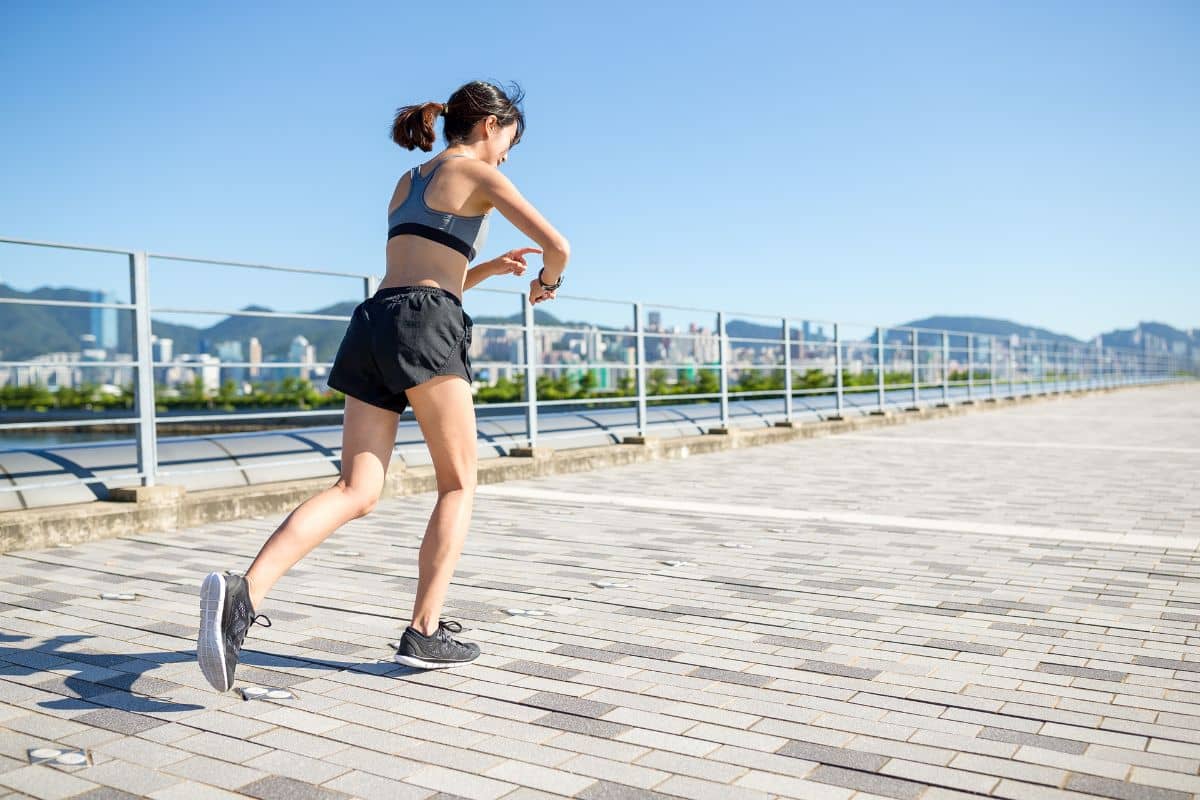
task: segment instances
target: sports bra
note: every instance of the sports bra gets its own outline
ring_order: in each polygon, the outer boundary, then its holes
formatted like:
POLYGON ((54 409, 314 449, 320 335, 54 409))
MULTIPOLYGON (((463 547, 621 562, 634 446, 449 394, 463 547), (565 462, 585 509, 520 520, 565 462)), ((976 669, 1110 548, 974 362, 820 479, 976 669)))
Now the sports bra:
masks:
POLYGON ((412 168, 409 192, 404 201, 388 214, 388 239, 400 234, 414 234, 445 245, 465 255, 469 261, 474 259, 478 249, 482 247, 488 232, 488 215, 463 216, 431 209, 425 203, 424 194, 430 180, 447 158, 470 157, 459 154, 445 157, 435 165, 428 175, 422 177, 419 173, 419 166, 412 168))

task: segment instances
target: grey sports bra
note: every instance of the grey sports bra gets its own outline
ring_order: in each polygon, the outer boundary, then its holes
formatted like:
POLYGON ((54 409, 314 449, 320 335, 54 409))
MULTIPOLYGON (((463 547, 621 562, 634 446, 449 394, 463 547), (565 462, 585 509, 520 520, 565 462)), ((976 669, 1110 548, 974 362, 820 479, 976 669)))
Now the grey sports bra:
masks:
POLYGON ((417 235, 448 246, 466 256, 468 261, 472 260, 485 241, 488 231, 488 215, 463 216, 431 209, 425 203, 424 194, 430 180, 447 158, 468 157, 464 155, 451 155, 440 160, 424 178, 419 173, 419 167, 412 168, 409 192, 404 201, 388 214, 388 239, 400 234, 410 234, 417 235))

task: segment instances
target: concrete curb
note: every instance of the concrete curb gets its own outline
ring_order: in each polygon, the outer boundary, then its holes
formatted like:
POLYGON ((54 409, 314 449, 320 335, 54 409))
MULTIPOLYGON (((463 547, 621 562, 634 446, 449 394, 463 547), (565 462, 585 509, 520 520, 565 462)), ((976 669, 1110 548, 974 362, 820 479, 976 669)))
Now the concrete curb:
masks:
MULTIPOLYGON (((112 490, 115 500, 0 513, 0 553, 78 543, 145 532, 177 530, 212 522, 288 512, 312 495, 330 486, 333 482, 329 477, 190 493, 175 485, 112 490)), ((870 412, 864 416, 834 420, 779 423, 768 429, 713 428, 706 434, 680 437, 628 436, 619 444, 574 448, 558 451, 546 447, 512 448, 509 455, 480 461, 477 474, 478 484, 592 470, 608 466, 686 457, 697 454, 797 440, 1037 402, 1148 387, 1129 386, 966 401, 947 406, 933 405, 902 411, 870 412)), ((432 465, 409 468, 393 460, 381 496, 385 498, 436 491, 436 480, 432 465)), ((1181 384, 1153 384, 1155 388, 1181 384)))

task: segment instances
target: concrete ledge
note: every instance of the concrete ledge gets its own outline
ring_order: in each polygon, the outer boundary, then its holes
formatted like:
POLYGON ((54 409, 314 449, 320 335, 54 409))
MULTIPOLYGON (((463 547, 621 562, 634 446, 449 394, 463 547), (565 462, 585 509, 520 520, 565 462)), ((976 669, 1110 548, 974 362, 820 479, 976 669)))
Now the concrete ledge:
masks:
POLYGON ((554 452, 553 448, 541 446, 535 447, 513 447, 509 449, 508 457, 543 459, 552 457, 554 452))
POLYGON ((111 489, 108 493, 110 499, 115 502, 131 502, 146 506, 153 505, 170 505, 178 503, 181 496, 187 493, 184 487, 171 485, 154 485, 156 486, 120 487, 111 489))
MULTIPOLYGON (((337 479, 322 478, 233 488, 188 492, 174 485, 110 490, 113 500, 0 513, 0 552, 48 547, 147 532, 176 530, 206 523, 256 516, 285 514, 312 495, 335 484, 337 479)), ((625 436, 620 443, 558 450, 546 447, 512 448, 509 455, 479 462, 476 481, 481 484, 549 475, 590 471, 609 466, 678 458, 736 448, 788 442, 874 427, 906 424, 913 421, 1007 408, 1012 404, 1062 400, 1091 393, 1086 392, 1023 396, 1019 398, 998 398, 982 403, 914 407, 821 421, 776 422, 773 426, 753 429, 713 427, 707 434, 679 437, 625 436)), ((407 467, 393 459, 380 497, 392 497, 435 491, 437 487, 433 465, 407 467)), ((1114 387, 1090 392, 1118 391, 1114 387)), ((1149 388, 1130 385, 1119 389, 1149 388)), ((1154 389, 1175 384, 1154 384, 1154 389)))

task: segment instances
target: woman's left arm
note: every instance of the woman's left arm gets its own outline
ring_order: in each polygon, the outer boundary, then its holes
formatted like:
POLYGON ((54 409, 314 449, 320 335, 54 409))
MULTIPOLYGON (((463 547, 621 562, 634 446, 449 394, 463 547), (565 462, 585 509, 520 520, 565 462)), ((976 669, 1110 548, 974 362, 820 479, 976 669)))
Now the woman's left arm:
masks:
POLYGON ((465 277, 463 291, 467 290, 487 279, 497 274, 497 264, 495 260, 483 262, 469 269, 468 270, 465 277))
POLYGON ((512 273, 518 275, 522 275, 527 265, 524 256, 530 253, 542 253, 541 249, 533 247, 526 247, 511 250, 492 260, 480 263, 467 271, 464 282, 464 292, 488 278, 494 276, 512 273))

